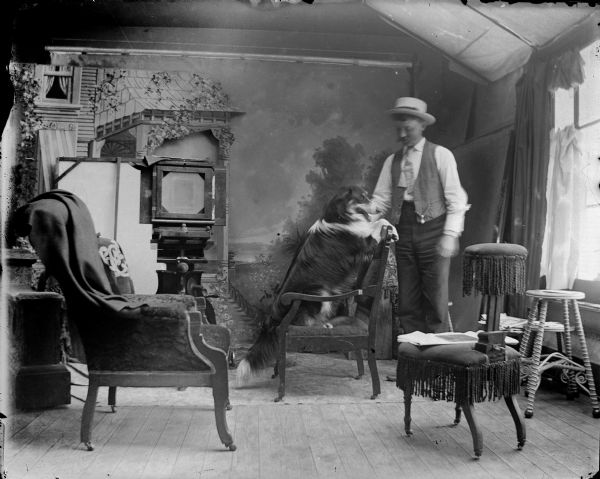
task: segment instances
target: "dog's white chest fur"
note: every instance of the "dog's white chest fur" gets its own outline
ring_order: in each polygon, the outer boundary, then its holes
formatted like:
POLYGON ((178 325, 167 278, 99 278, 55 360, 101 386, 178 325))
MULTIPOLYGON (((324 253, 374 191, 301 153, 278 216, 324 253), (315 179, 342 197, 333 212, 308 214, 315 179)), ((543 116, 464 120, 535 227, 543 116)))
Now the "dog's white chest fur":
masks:
POLYGON ((309 230, 311 234, 316 232, 329 233, 339 231, 346 231, 362 238, 372 237, 377 242, 381 241, 381 230, 384 225, 392 228, 392 239, 397 241, 398 235, 394 226, 385 219, 384 218, 374 221, 369 221, 365 219, 364 221, 354 221, 348 224, 330 223, 320 219, 313 224, 309 230))

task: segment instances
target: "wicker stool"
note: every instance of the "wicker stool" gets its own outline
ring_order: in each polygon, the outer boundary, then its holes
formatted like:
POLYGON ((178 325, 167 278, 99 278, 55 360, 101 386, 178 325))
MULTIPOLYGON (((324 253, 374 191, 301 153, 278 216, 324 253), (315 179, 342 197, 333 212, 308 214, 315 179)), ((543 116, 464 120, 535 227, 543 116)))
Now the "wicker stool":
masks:
POLYGON ((526 295, 534 299, 529 314, 520 347, 523 364, 526 370, 528 401, 524 416, 530 419, 533 415, 533 409, 536 392, 539 386, 542 373, 550 368, 559 368, 565 370, 568 378, 567 397, 572 398, 576 395, 578 385, 589 394, 592 405, 594 418, 600 418, 600 409, 593 376, 578 304, 578 300, 585 298, 585 293, 575 291, 553 290, 527 290, 526 295), (549 301, 559 301, 563 304, 564 336, 564 352, 556 352, 545 355, 541 355, 547 311, 549 301), (573 329, 577 334, 580 344, 583 362, 583 366, 573 361, 570 334, 571 327, 569 309, 572 308, 574 315, 574 322, 573 329), (583 381, 577 381, 576 374, 584 373, 588 384, 588 389, 583 385, 583 381), (535 335, 531 356, 528 349, 532 333, 535 335))

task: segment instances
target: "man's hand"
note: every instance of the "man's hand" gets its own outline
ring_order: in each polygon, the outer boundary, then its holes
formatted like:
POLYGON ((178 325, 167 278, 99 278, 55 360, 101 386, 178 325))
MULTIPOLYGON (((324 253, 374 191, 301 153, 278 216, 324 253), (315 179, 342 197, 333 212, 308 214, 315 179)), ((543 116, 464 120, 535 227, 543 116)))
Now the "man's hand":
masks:
POLYGON ((459 248, 459 238, 443 234, 437 246, 437 251, 440 256, 448 258, 455 256, 458 252, 459 248))

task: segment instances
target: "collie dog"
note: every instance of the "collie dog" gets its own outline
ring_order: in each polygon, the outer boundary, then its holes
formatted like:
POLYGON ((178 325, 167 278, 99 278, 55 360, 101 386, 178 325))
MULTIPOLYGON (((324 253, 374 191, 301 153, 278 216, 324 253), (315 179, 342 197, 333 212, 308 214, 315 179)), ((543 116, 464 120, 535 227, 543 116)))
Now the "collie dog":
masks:
MULTIPOLYGON (((380 240, 381 229, 385 225, 392 226, 392 239, 397 239, 397 231, 386 219, 372 220, 378 211, 364 189, 356 186, 341 188, 326 206, 323 216, 313 224, 295 255, 280 286, 278 287, 270 315, 263 324, 257 340, 237 367, 238 384, 243 384, 253 375, 272 364, 277 357, 278 347, 277 327, 291 307, 281 304, 280 299, 281 295, 290 291, 313 295, 328 296, 350 291, 356 288, 358 275, 370 262, 376 247, 380 240)), ((358 325, 349 316, 337 316, 337 306, 329 302, 311 302, 303 301, 296 316, 292 321, 294 325, 329 328, 344 324, 358 325)), ((366 329, 367 325, 361 322, 360 326, 366 329)))

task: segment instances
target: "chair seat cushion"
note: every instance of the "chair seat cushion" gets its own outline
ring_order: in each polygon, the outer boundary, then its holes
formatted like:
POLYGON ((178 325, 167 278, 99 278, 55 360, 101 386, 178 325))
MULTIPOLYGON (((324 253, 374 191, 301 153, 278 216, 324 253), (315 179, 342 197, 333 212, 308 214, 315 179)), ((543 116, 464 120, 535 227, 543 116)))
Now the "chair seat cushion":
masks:
POLYGON ((520 354, 511 347, 506 346, 506 360, 490 362, 487 355, 473 349, 475 344, 461 344, 420 347, 407 343, 403 343, 398 346, 397 387, 412 394, 461 403, 467 401, 471 403, 500 398, 518 393, 520 389, 520 354))
POLYGON ((181 307, 187 311, 195 311, 197 307, 195 299, 193 296, 180 294, 157 294, 153 295, 149 294, 123 294, 122 296, 135 303, 144 304, 153 307, 157 306, 162 307, 174 307, 176 308, 181 307))
POLYGON ((526 257, 528 253, 527 249, 522 245, 506 243, 482 243, 469 246, 465 248, 464 253, 465 256, 524 256, 526 257))
MULTIPOLYGON (((466 367, 480 365, 489 363, 489 359, 487 355, 474 349, 474 344, 456 344, 419 347, 409 343, 400 343, 398 347, 398 358, 410 358, 425 361, 430 361, 466 367)), ((519 353, 508 345, 505 350, 507 360, 515 359, 520 357, 519 353)))

